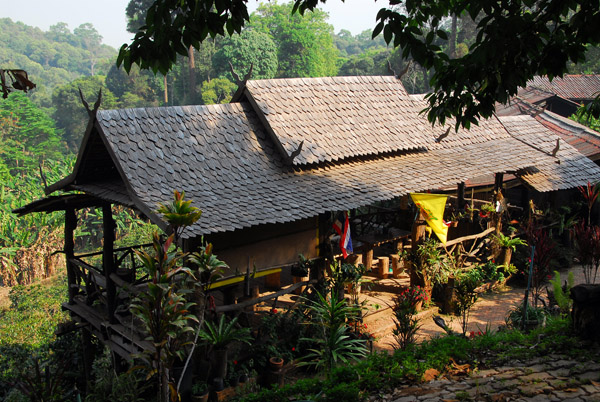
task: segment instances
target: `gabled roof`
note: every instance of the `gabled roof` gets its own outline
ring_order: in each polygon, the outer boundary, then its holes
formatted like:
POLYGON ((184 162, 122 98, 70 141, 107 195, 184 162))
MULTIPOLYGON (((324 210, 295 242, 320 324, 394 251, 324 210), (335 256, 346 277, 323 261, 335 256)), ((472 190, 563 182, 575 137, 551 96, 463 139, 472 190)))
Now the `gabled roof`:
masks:
POLYGON ((266 129, 272 135, 287 157, 291 157, 303 142, 300 152, 293 160, 293 164, 298 165, 335 161, 351 157, 382 154, 392 152, 425 148, 434 141, 426 121, 418 115, 419 111, 410 100, 401 82, 393 76, 383 77, 353 77, 296 78, 248 81, 245 94, 263 118, 266 129))
POLYGON ((528 81, 527 86, 532 87, 553 93, 564 98, 575 100, 593 100, 600 92, 600 75, 593 74, 591 75, 565 75, 561 78, 557 77, 550 81, 547 77, 535 76, 532 80, 528 81))
POLYGON ((533 167, 521 172, 520 177, 537 190, 542 192, 553 191, 584 185, 588 182, 600 182, 600 170, 598 166, 553 132, 535 119, 526 115, 500 117, 500 121, 515 138, 532 145, 544 152, 552 154, 559 140, 559 145, 555 160, 541 161, 533 167))
MULTIPOLYGON (((369 77, 350 81, 347 92, 370 81, 382 104, 388 95, 399 123, 392 122, 391 110, 383 105, 373 108, 363 101, 359 109, 348 108, 331 114, 332 124, 322 119, 328 130, 315 129, 303 137, 310 113, 299 106, 288 110, 288 118, 279 122, 289 125, 289 131, 274 133, 271 125, 265 126, 266 110, 273 115, 281 113, 283 98, 264 97, 262 107, 249 99, 253 94, 254 83, 249 81, 245 96, 236 103, 221 105, 168 107, 98 111, 92 129, 88 131, 79 158, 75 172, 53 189, 78 188, 105 198, 125 195, 139 209, 161 226, 166 226, 154 212, 159 203, 171 202, 173 190, 183 191, 203 212, 202 218, 182 236, 191 237, 273 223, 284 223, 315 216, 321 213, 363 206, 411 193, 453 185, 472 177, 500 172, 513 172, 532 167, 552 165, 557 158, 512 137, 496 118, 481 122, 470 131, 448 132, 442 127, 432 128, 417 112, 425 107, 421 98, 388 89, 393 85, 389 77, 369 77), (359 123, 364 114, 369 121, 377 118, 379 112, 383 121, 390 120, 391 130, 385 125, 374 126, 371 131, 349 131, 347 118, 359 123), (301 164, 289 164, 290 155, 278 138, 289 135, 290 143, 298 143, 305 138, 308 146, 300 151, 301 164), (325 148, 313 162, 307 151, 317 144, 325 148), (111 187, 98 173, 103 165, 109 167, 111 187), (327 141, 329 131, 339 136, 335 143, 327 141), (417 147, 411 144, 413 130, 417 147)), ((322 92, 328 84, 341 91, 338 79, 302 79, 304 84, 322 89, 312 93, 316 98, 304 97, 302 102, 320 102, 320 97, 347 99, 343 91, 335 96, 322 92)), ((272 80, 281 88, 297 87, 297 80, 272 80)), ((361 95, 370 92, 363 87, 361 95)))
MULTIPOLYGON (((501 118, 507 116, 529 115, 534 117, 540 123, 552 131, 552 134, 557 134, 568 143, 577 149, 580 153, 593 160, 600 160, 600 133, 597 132, 570 119, 553 112, 547 110, 520 96, 513 97, 507 106, 498 104, 496 110, 496 115, 501 118)), ((547 94, 543 91, 534 90, 525 92, 528 93, 547 94)))
POLYGON ((600 159, 600 133, 597 132, 577 122, 554 113, 548 111, 544 111, 535 117, 537 121, 558 135, 582 154, 594 161, 600 159))

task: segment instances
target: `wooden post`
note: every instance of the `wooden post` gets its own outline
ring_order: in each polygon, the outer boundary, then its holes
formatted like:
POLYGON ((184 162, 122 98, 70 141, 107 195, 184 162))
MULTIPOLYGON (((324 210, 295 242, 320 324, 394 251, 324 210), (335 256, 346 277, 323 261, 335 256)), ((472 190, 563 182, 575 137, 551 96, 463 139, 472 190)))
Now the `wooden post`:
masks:
POLYGON ((378 258, 378 276, 383 279, 388 277, 390 273, 389 270, 389 257, 385 257, 381 256, 379 257, 378 258))
MULTIPOLYGON (((412 227, 411 240, 411 253, 416 254, 418 245, 422 243, 425 237, 426 225, 425 217, 420 209, 418 215, 412 227)), ((410 282, 411 286, 417 286, 426 287, 426 282, 424 275, 423 268, 417 258, 412 258, 416 263, 411 264, 410 271, 410 282)))
POLYGON ((495 178, 494 190, 497 194, 497 192, 502 190, 503 186, 503 173, 496 173, 495 176, 495 178))
POLYGON ((102 206, 103 220, 104 241, 103 248, 103 267, 106 284, 108 315, 109 323, 116 323, 115 313, 116 307, 116 286, 110 276, 116 271, 114 257, 115 224, 112 214, 111 204, 105 204, 102 206))
POLYGON ((397 254, 392 254, 390 256, 392 268, 392 274, 393 278, 397 279, 399 278, 401 273, 400 262, 400 256, 397 254))
POLYGON ((93 348, 92 341, 92 336, 87 328, 80 329, 82 337, 81 338, 82 353, 83 359, 84 373, 86 381, 84 385, 87 388, 82 391, 86 391, 88 386, 92 384, 92 365, 94 358, 93 348))
POLYGON ((364 253, 363 256, 364 264, 366 268, 367 271, 370 271, 372 267, 373 261, 373 249, 371 245, 366 245, 367 249, 364 253))
POLYGON ((64 254, 65 253, 68 282, 68 288, 69 304, 73 304, 74 297, 77 293, 77 281, 75 269, 72 262, 71 262, 74 257, 74 231, 77 225, 77 217, 73 208, 70 208, 65 211, 64 254))
POLYGON ((466 183, 462 182, 458 184, 457 195, 457 203, 456 207, 458 211, 464 211, 465 207, 465 184, 466 183))

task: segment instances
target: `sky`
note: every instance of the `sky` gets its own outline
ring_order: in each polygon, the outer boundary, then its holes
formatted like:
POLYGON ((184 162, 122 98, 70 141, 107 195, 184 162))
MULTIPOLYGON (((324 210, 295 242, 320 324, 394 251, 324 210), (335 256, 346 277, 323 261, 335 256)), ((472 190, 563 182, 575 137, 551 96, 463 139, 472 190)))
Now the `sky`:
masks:
MULTIPOLYGON (((103 37, 103 43, 119 48, 124 43, 129 41, 134 36, 126 31, 126 23, 125 10, 129 0, 0 0, 0 18, 10 18, 15 22, 20 21, 27 25, 37 27, 46 32, 50 26, 60 22, 66 22, 71 31, 83 23, 91 22, 103 37)), ((380 8, 386 7, 386 2, 381 0, 377 3, 373 0, 345 0, 344 4, 341 0, 329 0, 322 8, 330 14, 329 22, 334 26, 334 30, 337 34, 341 29, 346 29, 355 35, 367 29, 372 29, 375 25, 375 17, 380 8)), ((250 12, 256 9, 258 0, 247 0, 250 12)))

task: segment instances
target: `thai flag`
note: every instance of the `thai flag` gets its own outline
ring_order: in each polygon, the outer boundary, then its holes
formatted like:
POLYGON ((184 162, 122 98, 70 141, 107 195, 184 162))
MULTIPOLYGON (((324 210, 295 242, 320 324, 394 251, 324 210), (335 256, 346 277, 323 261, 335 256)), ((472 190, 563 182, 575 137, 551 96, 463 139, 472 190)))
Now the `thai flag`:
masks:
POLYGON ((340 237, 339 246, 345 259, 349 254, 353 253, 352 241, 351 240, 349 220, 347 211, 344 211, 343 216, 341 220, 339 218, 334 222, 333 227, 334 229, 340 237))

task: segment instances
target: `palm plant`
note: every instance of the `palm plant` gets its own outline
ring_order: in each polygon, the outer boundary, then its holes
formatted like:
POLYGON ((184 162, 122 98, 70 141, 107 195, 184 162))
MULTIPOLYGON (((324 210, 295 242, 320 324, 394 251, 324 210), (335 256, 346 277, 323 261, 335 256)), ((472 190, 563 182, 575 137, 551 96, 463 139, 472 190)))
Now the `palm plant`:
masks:
POLYGON ((204 321, 204 326, 199 330, 198 335, 199 339, 203 340, 211 345, 214 365, 213 369, 214 377, 218 377, 225 378, 227 371, 227 351, 226 347, 231 343, 235 341, 250 344, 252 340, 249 328, 236 327, 237 317, 226 323, 225 315, 221 315, 219 320, 216 324, 209 321, 204 321))
POLYGON ((308 354, 304 356, 299 365, 313 367, 318 370, 323 369, 328 377, 332 368, 341 362, 346 364, 351 360, 357 360, 367 355, 366 341, 359 339, 353 339, 350 334, 350 328, 345 322, 358 317, 360 309, 347 304, 346 299, 339 300, 334 293, 329 298, 317 292, 317 301, 306 300, 312 318, 311 323, 315 331, 313 338, 302 338, 303 341, 311 342, 316 346, 308 350, 308 354))
POLYGON ((199 331, 199 338, 207 342, 215 349, 224 349, 232 342, 237 341, 248 344, 250 344, 252 340, 250 333, 250 328, 236 327, 237 316, 227 323, 225 315, 221 315, 219 320, 216 324, 209 321, 205 321, 204 328, 199 331))
POLYGON ((173 279, 180 274, 190 274, 189 269, 179 265, 183 257, 182 252, 169 250, 174 240, 174 235, 169 236, 163 245, 157 232, 153 238, 153 253, 138 252, 138 257, 150 279, 147 292, 142 292, 132 301, 131 310, 134 315, 141 319, 147 338, 151 343, 153 347, 150 351, 140 356, 148 369, 149 375, 158 374, 159 401, 164 402, 168 401, 169 389, 174 390, 171 369, 176 358, 182 359, 185 351, 185 333, 194 331, 189 322, 198 320, 190 312, 191 303, 187 302, 182 291, 178 287, 173 279))

